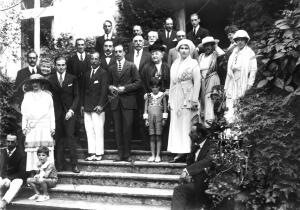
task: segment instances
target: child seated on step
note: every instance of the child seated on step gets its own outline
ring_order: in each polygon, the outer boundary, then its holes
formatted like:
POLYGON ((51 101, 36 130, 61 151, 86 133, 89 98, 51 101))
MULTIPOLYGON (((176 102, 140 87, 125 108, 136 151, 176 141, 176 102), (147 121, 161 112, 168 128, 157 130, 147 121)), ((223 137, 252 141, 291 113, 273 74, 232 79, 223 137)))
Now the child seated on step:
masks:
POLYGON ((35 200, 39 202, 45 201, 50 199, 48 192, 48 188, 52 188, 56 186, 58 179, 57 175, 57 171, 53 163, 48 160, 49 154, 49 149, 44 146, 40 146, 37 151, 37 155, 39 160, 37 174, 32 177, 28 178, 27 181, 28 185, 33 189, 35 194, 28 199, 31 200, 35 200))
POLYGON ((162 131, 168 117, 167 108, 167 104, 166 97, 163 92, 160 91, 160 79, 153 77, 150 82, 151 93, 146 93, 144 99, 145 97, 145 110, 143 116, 146 126, 149 126, 150 145, 151 151, 151 156, 148 160, 148 162, 161 162, 160 151, 161 153, 162 135, 162 131), (156 153, 154 152, 156 148, 156 153))

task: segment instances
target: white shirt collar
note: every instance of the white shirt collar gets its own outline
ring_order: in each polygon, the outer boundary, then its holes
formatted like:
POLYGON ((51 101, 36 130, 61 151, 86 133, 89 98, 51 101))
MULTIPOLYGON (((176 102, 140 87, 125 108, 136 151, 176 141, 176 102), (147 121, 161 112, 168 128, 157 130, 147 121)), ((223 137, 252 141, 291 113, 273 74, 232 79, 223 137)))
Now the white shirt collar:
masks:
POLYGON ((37 72, 37 67, 36 66, 32 67, 30 66, 28 67, 31 73, 34 71, 36 74, 37 72))
POLYGON ((125 58, 124 58, 120 61, 118 61, 117 59, 117 63, 119 63, 120 62, 122 67, 123 67, 123 66, 125 62, 125 58))
POLYGON ((167 38, 169 32, 170 36, 169 39, 171 37, 172 31, 173 30, 169 31, 165 30, 165 34, 167 38))
POLYGON ((63 80, 64 82, 66 71, 61 74, 58 72, 57 73, 58 81, 60 79, 60 75, 62 75, 63 80))
POLYGON ((16 147, 11 151, 10 152, 7 148, 7 153, 10 158, 16 150, 16 147))
POLYGON ((143 52, 143 47, 140 51, 139 49, 139 56, 137 56, 137 51, 138 50, 134 49, 134 56, 137 57, 141 57, 143 52))
POLYGON ((107 39, 108 36, 108 39, 112 39, 112 32, 108 34, 105 33, 104 35, 104 39, 107 39))
POLYGON ((197 33, 200 27, 198 24, 195 29, 195 33, 197 33))
MULTIPOLYGON (((86 54, 84 51, 82 54, 83 60, 85 60, 86 54)), ((80 60, 81 58, 81 53, 77 52, 78 59, 80 60)))

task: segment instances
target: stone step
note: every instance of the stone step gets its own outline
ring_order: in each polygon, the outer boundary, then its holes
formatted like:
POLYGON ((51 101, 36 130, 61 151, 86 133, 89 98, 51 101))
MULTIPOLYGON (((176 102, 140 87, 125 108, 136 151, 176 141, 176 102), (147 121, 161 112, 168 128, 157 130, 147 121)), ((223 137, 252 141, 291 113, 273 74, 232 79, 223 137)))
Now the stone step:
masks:
MULTIPOLYGON (((145 205, 166 206, 170 206, 173 190, 171 189, 140 188, 123 187, 115 186, 109 186, 87 185, 59 184, 54 188, 50 189, 49 192, 51 198, 66 200, 87 201, 103 202, 119 204, 132 204, 145 205)), ((29 188, 25 188, 21 194, 21 198, 26 198, 30 197, 34 193, 29 188)))
POLYGON ((67 200, 51 198, 50 200, 43 202, 39 202, 31 201, 25 198, 26 199, 18 199, 15 201, 9 206, 8 206, 7 210, 66 210, 64 209, 73 210, 121 210, 119 209, 126 210, 168 210, 171 208, 168 206, 156 206, 144 205, 122 204, 110 203, 90 201, 82 201, 67 200))
POLYGON ((143 161, 126 162, 124 161, 115 162, 112 160, 110 160, 92 161, 78 160, 78 164, 79 168, 82 171, 95 172, 122 172, 133 173, 156 174, 166 174, 177 175, 181 173, 183 168, 187 165, 184 163, 174 163, 162 162, 158 163, 143 161))
POLYGON ((178 185, 179 175, 157 174, 149 174, 133 173, 111 172, 89 172, 83 171, 78 174, 75 174, 71 172, 58 172, 59 179, 59 183, 62 184, 87 185, 113 186, 126 187, 147 188, 151 188, 172 189, 178 185))
MULTIPOLYGON (((151 156, 151 152, 150 151, 138 150, 132 150, 131 153, 131 157, 136 160, 146 160, 151 156)), ((105 150, 104 153, 103 159, 116 159, 118 156, 118 151, 116 150, 105 150)), ((161 153, 161 157, 163 161, 167 162, 173 159, 174 155, 171 153, 166 151, 162 151, 161 153)), ((85 158, 88 152, 87 149, 79 148, 77 150, 78 158, 83 159, 85 158)))

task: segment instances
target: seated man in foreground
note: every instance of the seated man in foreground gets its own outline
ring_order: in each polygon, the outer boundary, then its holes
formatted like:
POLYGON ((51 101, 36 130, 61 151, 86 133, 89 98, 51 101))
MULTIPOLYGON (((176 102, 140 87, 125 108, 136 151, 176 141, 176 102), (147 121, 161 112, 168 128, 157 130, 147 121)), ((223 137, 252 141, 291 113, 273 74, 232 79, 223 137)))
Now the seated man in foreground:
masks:
POLYGON ((181 185, 175 187, 173 194, 172 205, 171 210, 178 210, 191 209, 196 207, 200 207, 204 205, 209 205, 209 199, 205 191, 208 186, 208 176, 207 171, 212 163, 212 159, 210 151, 210 145, 208 137, 208 131, 203 124, 197 123, 192 126, 190 137, 193 142, 192 147, 191 153, 187 156, 187 167, 185 168, 180 176, 180 181, 181 185))
POLYGON ((5 206, 11 202, 16 195, 20 189, 23 183, 25 177, 26 159, 25 153, 20 150, 17 146, 17 140, 16 136, 12 135, 7 135, 6 141, 7 149, 3 150, 4 163, 3 170, 0 175, 1 175, 0 180, 0 209, 5 209, 5 206), (4 196, 2 198, 2 192, 5 192, 4 196))

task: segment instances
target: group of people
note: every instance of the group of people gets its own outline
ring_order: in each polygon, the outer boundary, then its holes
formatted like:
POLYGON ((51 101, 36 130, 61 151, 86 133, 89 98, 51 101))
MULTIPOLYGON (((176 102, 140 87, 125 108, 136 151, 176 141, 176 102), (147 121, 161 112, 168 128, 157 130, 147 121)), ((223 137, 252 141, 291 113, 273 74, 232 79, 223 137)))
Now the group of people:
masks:
MULTIPOLYGON (((226 103, 228 110, 225 115, 226 119, 231 123, 234 119, 234 105, 241 96, 253 85, 257 68, 255 54, 247 44, 250 39, 248 33, 233 26, 226 28, 231 44, 227 49, 222 50, 218 45, 219 40, 213 38, 208 30, 200 26, 200 18, 196 13, 190 16, 193 29, 190 33, 173 30, 173 21, 170 17, 165 20, 164 29, 160 31, 149 31, 148 40, 144 41, 142 27, 138 25, 133 26, 133 41, 129 43, 127 55, 124 46, 118 42, 118 37, 112 33, 112 22, 108 20, 104 22, 103 27, 105 34, 96 39, 95 51, 89 54, 85 50, 85 40, 81 38, 76 40, 76 53, 68 58, 57 56, 54 61, 54 70, 48 75, 37 66, 38 55, 32 50, 26 55, 29 66, 19 71, 15 82, 17 89, 15 102, 20 105, 22 116, 22 130, 25 137, 22 143, 19 139, 20 149, 23 145, 27 158, 25 166, 27 172, 38 171, 46 168, 50 168, 48 172, 40 174, 31 173, 31 177, 27 181, 36 193, 30 199, 48 200, 47 189, 42 197, 34 184, 38 183, 43 187, 54 187, 57 180, 56 168, 50 163, 54 163, 58 171, 66 170, 64 148, 69 146, 71 169, 75 174, 80 172, 77 166, 76 139, 75 131, 78 127, 80 116, 83 116, 88 145, 88 155, 86 161, 101 161, 104 153, 104 122, 113 120, 115 136, 119 157, 114 161, 133 161, 130 156, 130 142, 132 138, 133 123, 138 123, 138 127, 145 138, 145 125, 149 136, 151 155, 148 162, 162 162, 161 155, 162 135, 167 132, 168 138, 167 150, 176 155, 171 162, 179 162, 186 158, 186 154, 197 151, 190 162, 196 163, 203 160, 199 157, 202 151, 193 149, 194 145, 192 140, 199 139, 211 121, 217 117, 213 98, 214 88, 225 82, 226 103), (218 60, 229 55, 227 71, 218 69, 218 60), (43 181, 51 174, 51 180, 43 181)), ((196 175, 209 164, 199 165, 185 168, 183 177, 196 175)), ((180 209, 176 204, 174 209, 180 209)), ((207 158, 206 151, 203 157, 207 158)))

